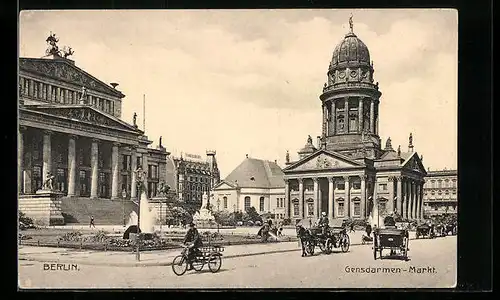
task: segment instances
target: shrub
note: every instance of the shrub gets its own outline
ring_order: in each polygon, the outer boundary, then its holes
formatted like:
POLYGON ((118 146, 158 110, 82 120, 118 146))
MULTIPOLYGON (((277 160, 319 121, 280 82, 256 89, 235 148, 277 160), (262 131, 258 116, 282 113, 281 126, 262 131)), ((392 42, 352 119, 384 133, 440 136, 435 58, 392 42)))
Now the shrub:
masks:
POLYGON ((73 231, 75 232, 70 232, 66 233, 58 238, 59 241, 72 242, 77 242, 82 240, 82 233, 79 231, 73 231))
POLYGON ((34 227, 34 223, 32 218, 27 217, 23 212, 19 211, 19 222, 25 225, 26 226, 30 227, 34 227))
POLYGON ((102 230, 100 230, 91 236, 85 238, 84 240, 87 242, 101 243, 106 242, 109 238, 106 232, 102 230))

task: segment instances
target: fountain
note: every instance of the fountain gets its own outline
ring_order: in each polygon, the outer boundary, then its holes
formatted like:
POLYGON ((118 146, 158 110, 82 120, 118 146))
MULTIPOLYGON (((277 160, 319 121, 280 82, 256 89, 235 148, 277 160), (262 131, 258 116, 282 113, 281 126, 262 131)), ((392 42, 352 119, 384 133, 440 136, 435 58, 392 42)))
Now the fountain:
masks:
POLYGON ((198 228, 211 228, 211 224, 215 224, 215 219, 211 212, 208 208, 209 206, 208 197, 206 192, 205 191, 202 197, 202 205, 199 211, 195 213, 193 217, 193 221, 196 223, 198 228))

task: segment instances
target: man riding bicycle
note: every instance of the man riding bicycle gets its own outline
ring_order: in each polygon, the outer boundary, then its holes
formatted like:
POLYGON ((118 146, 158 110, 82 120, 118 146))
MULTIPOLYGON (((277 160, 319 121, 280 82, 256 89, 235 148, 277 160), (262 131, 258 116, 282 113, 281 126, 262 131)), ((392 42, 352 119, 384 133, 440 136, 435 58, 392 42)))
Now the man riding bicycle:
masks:
POLYGON ((183 242, 184 244, 191 243, 188 247, 189 270, 193 269, 193 268, 192 264, 194 259, 199 251, 199 248, 203 246, 202 239, 194 223, 191 222, 189 225, 189 229, 187 232, 183 242))

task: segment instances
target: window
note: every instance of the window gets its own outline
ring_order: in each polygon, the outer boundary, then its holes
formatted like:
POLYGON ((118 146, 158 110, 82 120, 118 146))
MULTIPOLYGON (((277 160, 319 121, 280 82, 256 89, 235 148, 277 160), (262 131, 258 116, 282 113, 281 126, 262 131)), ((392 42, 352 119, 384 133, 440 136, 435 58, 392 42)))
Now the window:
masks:
POLYGON ((260 197, 259 210, 259 211, 263 212, 264 211, 265 201, 264 197, 260 197))
POLYGON ((344 116, 342 115, 338 115, 337 117, 338 121, 338 125, 337 127, 340 132, 343 132, 344 130, 344 116))
POLYGON ((345 188, 345 183, 343 182, 341 183, 337 183, 336 188, 337 186, 337 190, 344 190, 345 188))
POLYGON ((431 188, 435 188, 435 180, 431 180, 431 188))
POLYGON ((276 206, 277 208, 280 207, 280 198, 277 198, 276 201, 276 206))
POLYGON ((244 199, 244 208, 246 212, 251 206, 251 200, 249 196, 246 196, 244 199))
POLYGON ((353 189, 359 190, 360 188, 361 190, 361 182, 357 180, 353 182, 353 189))
POLYGON ((360 201, 354 201, 354 215, 356 216, 360 216, 361 214, 361 206, 360 201))
POLYGON ((280 201, 280 205, 281 203, 280 207, 283 208, 284 206, 284 198, 281 198, 280 201))
POLYGON ((42 180, 41 169, 43 169, 39 166, 33 166, 33 184, 36 189, 37 187, 37 189, 42 187, 42 180))
POLYGON ((129 155, 123 155, 122 158, 122 170, 127 170, 127 171, 131 169, 131 156, 129 155))
POLYGON ((148 165, 148 177, 152 179, 157 179, 158 177, 158 167, 155 165, 148 165))
POLYGON ((456 188, 456 182, 458 182, 454 179, 453 181, 452 179, 452 187, 455 188, 456 188))
POLYGON ((350 132, 354 132, 358 130, 357 121, 356 117, 351 116, 349 119, 349 130, 350 132))
POLYGON ((314 203, 312 202, 308 202, 307 204, 308 212, 308 216, 314 216, 314 203))
POLYGON ((344 215, 344 202, 338 202, 338 215, 339 217, 343 217, 344 215))
POLYGON ((298 203, 294 203, 293 206, 294 216, 299 216, 299 205, 298 203))
POLYGON ((379 184, 379 191, 387 191, 387 184, 379 184))
POLYGON ((442 188, 442 180, 438 180, 438 188, 442 188))
POLYGON ((122 175, 122 186, 121 190, 123 191, 124 190, 129 191, 128 184, 128 176, 126 175, 122 175))
POLYGON ((227 209, 228 207, 228 201, 226 200, 228 200, 226 196, 224 196, 223 199, 223 205, 224 209, 227 209))
POLYGON ((140 166, 142 166, 142 157, 136 157, 136 168, 140 166))

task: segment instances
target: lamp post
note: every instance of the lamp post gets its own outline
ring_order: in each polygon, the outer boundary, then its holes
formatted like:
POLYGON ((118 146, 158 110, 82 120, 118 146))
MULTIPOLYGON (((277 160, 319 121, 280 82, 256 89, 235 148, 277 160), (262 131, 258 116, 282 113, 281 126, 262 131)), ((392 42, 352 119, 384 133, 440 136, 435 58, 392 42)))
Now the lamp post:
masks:
POLYGON ((141 201, 142 196, 142 192, 145 187, 144 186, 144 181, 145 171, 144 173, 142 169, 143 168, 139 167, 134 171, 136 173, 136 177, 138 193, 138 211, 137 216, 138 214, 137 223, 137 241, 136 256, 136 260, 140 262, 140 246, 141 242, 140 223, 141 201))
POLYGON ((122 208, 123 220, 123 224, 124 228, 126 226, 125 213, 125 202, 127 195, 127 193, 125 189, 123 189, 122 192, 122 208))
MULTIPOLYGON (((219 222, 220 220, 220 214, 219 210, 220 204, 220 200, 218 197, 217 202, 217 213, 219 217, 219 222)), ((219 232, 220 225, 218 221, 217 224, 217 228, 218 232, 217 230, 218 234, 220 231, 219 232)))

